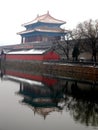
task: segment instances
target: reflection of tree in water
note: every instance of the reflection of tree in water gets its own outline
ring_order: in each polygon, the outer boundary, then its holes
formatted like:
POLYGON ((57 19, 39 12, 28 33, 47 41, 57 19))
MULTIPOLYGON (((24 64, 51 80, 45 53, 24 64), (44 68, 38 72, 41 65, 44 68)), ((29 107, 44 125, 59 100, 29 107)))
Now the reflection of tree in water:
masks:
POLYGON ((92 88, 92 85, 88 92, 87 91, 85 92, 86 91, 81 91, 77 85, 77 83, 73 84, 72 83, 71 89, 72 87, 71 92, 71 96, 68 95, 69 101, 67 98, 66 107, 70 112, 71 115, 73 116, 74 120, 80 122, 81 124, 85 124, 87 126, 91 125, 92 126, 98 126, 98 98, 97 94, 98 90, 97 92, 94 88, 94 85, 92 88))
POLYGON ((94 102, 90 102, 84 101, 86 102, 74 100, 74 104, 72 99, 72 105, 71 103, 68 107, 70 111, 71 114, 75 120, 75 121, 79 121, 81 123, 86 125, 86 126, 90 125, 94 126, 98 126, 98 104, 92 103, 94 102))

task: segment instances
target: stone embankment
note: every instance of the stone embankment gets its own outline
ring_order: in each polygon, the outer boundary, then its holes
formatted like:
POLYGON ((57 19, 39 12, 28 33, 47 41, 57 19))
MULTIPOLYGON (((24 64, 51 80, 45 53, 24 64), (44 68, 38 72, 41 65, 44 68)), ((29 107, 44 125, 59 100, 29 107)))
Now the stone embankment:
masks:
POLYGON ((58 75, 62 77, 67 77, 75 79, 85 80, 89 80, 98 81, 98 67, 96 66, 90 65, 76 64, 71 64, 67 63, 69 64, 57 63, 50 64, 48 63, 44 63, 44 67, 46 71, 46 73, 56 75, 54 76, 58 75))

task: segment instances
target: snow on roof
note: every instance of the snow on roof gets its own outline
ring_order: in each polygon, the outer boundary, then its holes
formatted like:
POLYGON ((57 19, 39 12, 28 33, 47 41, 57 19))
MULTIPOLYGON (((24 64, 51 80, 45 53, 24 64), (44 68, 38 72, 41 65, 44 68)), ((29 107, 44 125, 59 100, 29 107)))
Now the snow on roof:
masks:
POLYGON ((38 14, 37 17, 35 19, 30 22, 29 22, 22 25, 25 26, 36 23, 37 22, 51 23, 62 24, 67 23, 64 21, 56 19, 49 14, 49 12, 46 13, 46 14, 39 16, 38 14))
POLYGON ((27 50, 15 51, 8 52, 7 54, 42 54, 46 52, 45 48, 44 50, 40 49, 42 50, 37 49, 39 50, 35 49, 29 49, 31 50, 27 50))

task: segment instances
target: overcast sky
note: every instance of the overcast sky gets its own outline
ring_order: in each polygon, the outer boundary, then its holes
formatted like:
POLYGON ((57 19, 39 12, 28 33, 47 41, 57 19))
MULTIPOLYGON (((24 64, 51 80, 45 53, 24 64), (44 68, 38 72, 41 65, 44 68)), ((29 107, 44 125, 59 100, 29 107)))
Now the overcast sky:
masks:
POLYGON ((21 25, 34 19, 38 14, 41 15, 42 15, 48 12, 47 11, 55 18, 66 21, 67 22, 64 26, 65 29, 73 29, 79 22, 83 22, 84 20, 93 19, 93 20, 98 19, 98 0, 0 0, 0 45, 11 44, 19 44, 21 41, 21 39, 19 35, 17 35, 17 32, 23 31, 25 28, 24 29, 21 25))

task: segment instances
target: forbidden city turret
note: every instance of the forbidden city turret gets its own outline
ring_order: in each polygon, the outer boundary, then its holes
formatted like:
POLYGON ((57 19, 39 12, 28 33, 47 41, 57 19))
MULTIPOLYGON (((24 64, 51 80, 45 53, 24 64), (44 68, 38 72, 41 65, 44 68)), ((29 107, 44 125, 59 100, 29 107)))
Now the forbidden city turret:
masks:
POLYGON ((45 14, 40 16, 38 15, 35 19, 30 22, 26 23, 21 26, 24 26, 26 29, 23 31, 18 33, 21 37, 21 43, 26 44, 24 43, 39 42, 45 42, 49 41, 60 40, 64 37, 66 33, 64 29, 63 29, 59 27, 67 22, 60 20, 56 19, 49 14, 49 12, 48 12, 45 14))

